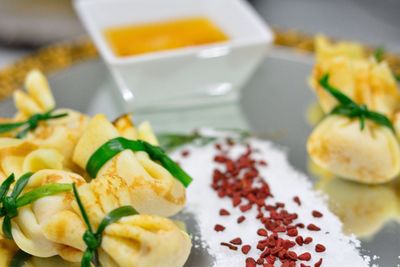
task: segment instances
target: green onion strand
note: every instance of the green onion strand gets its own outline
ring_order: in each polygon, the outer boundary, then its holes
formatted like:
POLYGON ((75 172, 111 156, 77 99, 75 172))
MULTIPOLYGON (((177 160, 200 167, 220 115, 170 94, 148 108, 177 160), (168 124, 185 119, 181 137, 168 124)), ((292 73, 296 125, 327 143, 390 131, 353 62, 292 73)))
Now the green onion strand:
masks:
POLYGON ((365 127, 365 120, 367 119, 377 124, 387 127, 395 133, 395 130, 391 121, 384 115, 380 113, 369 110, 366 105, 360 105, 355 102, 339 90, 332 86, 329 82, 329 74, 325 74, 320 80, 319 83, 326 91, 336 99, 340 103, 329 113, 332 114, 345 116, 351 118, 358 118, 360 121, 360 128, 362 131, 365 127))
POLYGON ((14 186, 13 190, 9 196, 7 194, 9 190, 11 185, 15 181, 14 174, 12 174, 4 181, 0 187, 0 202, 2 205, 0 209, 0 217, 4 217, 2 228, 5 237, 9 239, 13 239, 12 234, 11 219, 18 216, 18 209, 24 206, 28 205, 41 198, 48 196, 54 195, 62 192, 66 192, 71 190, 71 184, 50 184, 44 185, 33 190, 28 192, 21 196, 20 195, 29 181, 33 173, 26 173, 18 179, 14 186))
POLYGON ((96 232, 94 232, 90 222, 89 218, 82 202, 75 184, 73 184, 73 192, 84 221, 87 227, 87 229, 83 235, 83 239, 87 247, 87 248, 83 255, 81 263, 81 267, 90 267, 92 262, 95 267, 101 266, 100 265, 97 249, 101 246, 102 238, 103 233, 107 226, 111 224, 116 222, 123 217, 134 215, 139 213, 131 206, 123 206, 115 209, 108 213, 105 217, 101 222, 96 232))
POLYGON ((379 47, 374 50, 374 51, 373 55, 376 60, 378 63, 382 61, 383 61, 385 52, 385 48, 382 46, 379 47))
POLYGON ((22 138, 26 136, 28 132, 36 129, 39 124, 40 121, 44 121, 48 120, 61 118, 67 116, 68 114, 69 113, 53 114, 52 113, 54 110, 47 111, 49 112, 35 114, 25 121, 20 122, 8 123, 1 123, 0 126, 0 133, 4 133, 19 129, 20 128, 24 126, 25 127, 16 134, 16 138, 22 138))
POLYGON ((157 161, 173 175, 177 179, 186 187, 192 182, 192 178, 173 161, 160 147, 154 146, 144 141, 140 140, 130 140, 122 137, 118 137, 108 141, 105 143, 95 151, 88 161, 86 168, 87 172, 92 178, 96 177, 99 171, 108 161, 119 153, 125 150, 138 151, 142 151, 146 152, 152 160, 157 161))

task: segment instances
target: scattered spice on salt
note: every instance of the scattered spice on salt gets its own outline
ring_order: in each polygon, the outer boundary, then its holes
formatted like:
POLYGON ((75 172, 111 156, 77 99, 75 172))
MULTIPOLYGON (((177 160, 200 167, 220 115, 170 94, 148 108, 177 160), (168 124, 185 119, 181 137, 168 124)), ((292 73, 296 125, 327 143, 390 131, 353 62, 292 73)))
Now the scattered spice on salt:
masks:
MULTIPOLYGON (((228 266, 232 267, 255 266, 263 261, 263 266, 295 266, 295 260, 300 261, 298 266, 321 266, 322 262, 324 266, 367 266, 356 247, 358 243, 356 239, 345 236, 341 230, 341 223, 328 209, 322 197, 312 189, 311 183, 301 174, 296 171, 289 165, 284 151, 278 149, 268 142, 252 139, 249 146, 234 143, 230 141, 228 145, 218 145, 214 144, 203 147, 189 146, 191 152, 190 157, 184 158, 180 157, 179 152, 175 153, 175 158, 180 160, 184 169, 195 178, 188 190, 188 197, 187 210, 195 215, 197 221, 204 246, 214 258, 213 266, 228 266), (245 197, 225 190, 216 191, 209 186, 218 169, 222 173, 226 171, 235 176, 240 175, 234 163, 244 154, 249 152, 249 147, 253 151, 260 151, 254 154, 254 159, 257 171, 249 169, 245 172, 247 176, 242 182, 250 184, 250 180, 257 176, 258 191, 250 188, 245 197), (239 251, 229 249, 219 244, 233 239, 239 232, 243 245, 231 245, 237 247, 239 251), (325 244, 329 249, 323 255, 323 262, 320 253, 315 252, 315 244, 325 244), (246 217, 246 223, 238 223, 244 215, 240 208, 243 204, 246 208, 249 204, 253 207, 245 211, 246 217), (261 203, 259 193, 267 189, 266 184, 269 188, 268 198, 260 197, 265 203, 261 203), (219 216, 219 209, 229 209, 230 216, 219 216), (294 229, 298 230, 298 235, 292 237, 287 235, 289 229, 294 229), (214 229, 215 224, 223 225, 224 231, 216 233, 214 229), (306 227, 312 224, 324 231, 311 231, 306 227), (261 236, 257 234, 257 229, 265 229, 268 236, 261 236), (323 217, 316 218, 311 213, 315 210, 323 213, 323 217), (285 232, 280 232, 283 226, 287 228, 285 232), (258 247, 264 250, 251 249, 251 247, 258 247), (299 198, 298 202, 294 200, 295 195, 299 198), (278 226, 275 221, 283 221, 278 226), (309 255, 305 253, 310 253, 310 260, 306 260, 309 255), (220 169, 222 164, 227 169, 220 169), (222 155, 227 149, 227 154, 223 156, 222 155), (261 159, 266 164, 261 164, 261 159)), ((243 157, 240 164, 247 165, 246 157, 243 157)))

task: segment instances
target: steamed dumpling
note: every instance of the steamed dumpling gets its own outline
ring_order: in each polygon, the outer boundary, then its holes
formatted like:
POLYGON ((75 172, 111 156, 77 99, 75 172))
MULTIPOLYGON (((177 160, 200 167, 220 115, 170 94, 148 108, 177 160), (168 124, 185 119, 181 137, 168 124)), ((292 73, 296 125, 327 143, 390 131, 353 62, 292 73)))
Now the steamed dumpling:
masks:
MULTIPOLYGON (((70 208, 73 197, 72 192, 66 192, 55 195, 42 198, 27 206, 18 209, 18 216, 12 219, 12 232, 14 240, 20 249, 32 255, 40 257, 50 257, 58 254, 59 244, 48 239, 43 232, 42 228, 52 217, 65 210, 72 209, 70 208)), ((56 170, 41 170, 34 174, 30 179, 26 187, 26 190, 34 189, 43 185, 53 183, 65 183, 69 184, 74 183, 80 185, 85 183, 84 179, 80 176, 76 174, 68 172, 56 170)))
POLYGON ((319 124, 315 128, 308 139, 307 146, 308 153, 313 161, 320 166, 327 169, 339 176, 347 179, 370 184, 383 183, 389 181, 398 175, 400 171, 400 151, 398 142, 395 135, 389 128, 381 126, 367 120, 365 129, 360 131, 360 123, 358 119, 351 119, 342 116, 332 115, 327 117, 319 124))
POLYGON ((310 79, 311 86, 315 91, 318 97, 319 102, 324 112, 328 113, 337 105, 337 101, 319 85, 319 81, 324 74, 329 73, 330 77, 330 83, 352 99, 357 103, 367 105, 369 109, 379 112, 391 117, 396 108, 400 98, 396 81, 391 71, 386 62, 377 63, 374 59, 364 57, 356 44, 352 45, 340 43, 336 45, 330 44, 325 38, 321 37, 316 40, 316 63, 313 69, 310 79))
MULTIPOLYGON (((172 216, 182 209, 186 201, 185 190, 184 186, 167 171, 164 167, 150 159, 146 152, 133 152, 129 150, 125 150, 114 157, 103 166, 98 175, 98 180, 103 176, 121 176, 128 185, 132 200, 133 206, 139 213, 150 214, 154 214, 162 216, 172 216)), ((77 145, 75 150, 73 159, 80 167, 85 168, 88 161, 92 154, 102 145, 111 139, 120 136, 116 128, 102 115, 97 115, 92 119, 77 145)))
MULTIPOLYGON (((168 219, 149 215, 136 215, 123 218, 118 222, 107 227, 104 233, 101 247, 99 251, 102 266, 119 267, 180 267, 185 263, 190 253, 191 243, 189 236, 168 219)), ((87 184, 83 184, 77 188, 92 225, 95 230, 107 213, 118 207, 130 204, 131 200, 128 188, 124 180, 117 176, 100 177, 87 184)), ((60 245, 57 253, 66 260, 79 262, 86 247, 82 240, 82 236, 86 229, 75 201, 72 201, 72 209, 64 210, 53 216, 43 224, 42 230, 48 239, 60 245)))
POLYGON ((363 238, 371 237, 381 229, 384 224, 395 218, 398 206, 396 195, 392 187, 388 185, 364 185, 338 179, 324 179, 317 183, 317 189, 322 190, 329 198, 329 207, 340 219, 344 226, 344 231, 349 234, 354 234, 358 237, 363 238))
POLYGON ((187 234, 178 228, 171 220, 164 218, 148 215, 135 215, 123 218, 118 222, 107 227, 103 239, 100 255, 103 266, 116 267, 179 267, 183 266, 189 256, 191 245, 190 239, 187 234), (134 247, 128 244, 136 244, 134 247))
MULTIPOLYGON (((74 147, 84 130, 89 119, 86 115, 70 109, 56 109, 52 114, 58 114, 67 113, 69 116, 40 122, 38 127, 33 131, 29 132, 25 139, 33 143, 42 148, 54 149, 64 156, 64 167, 74 171, 76 167, 71 160, 74 147)), ((55 108, 55 101, 46 78, 40 71, 35 70, 28 73, 25 83, 26 92, 18 90, 14 93, 14 101, 18 111, 15 121, 23 121, 35 114, 47 112, 55 108)))

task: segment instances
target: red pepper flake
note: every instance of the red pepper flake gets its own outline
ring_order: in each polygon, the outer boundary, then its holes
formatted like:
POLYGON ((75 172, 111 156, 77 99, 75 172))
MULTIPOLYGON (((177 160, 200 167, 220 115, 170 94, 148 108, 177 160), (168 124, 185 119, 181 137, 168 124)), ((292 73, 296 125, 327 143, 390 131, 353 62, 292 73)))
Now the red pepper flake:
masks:
POLYGON ((266 161, 262 160, 259 160, 258 164, 259 162, 259 165, 263 166, 267 166, 268 165, 266 161))
POLYGON ((294 202, 298 204, 298 206, 301 206, 301 201, 299 197, 297 196, 296 195, 293 199, 294 202))
POLYGON ((217 143, 216 142, 215 147, 216 149, 220 151, 222 150, 222 148, 221 144, 217 143))
POLYGON ((296 253, 293 251, 287 251, 286 253, 287 257, 293 260, 297 260, 297 258, 298 258, 296 253))
POLYGON ((273 228, 273 232, 277 233, 278 232, 286 232, 286 227, 282 226, 280 226, 276 227, 274 230, 273 228))
POLYGON ((310 223, 307 227, 308 230, 313 231, 320 231, 321 229, 317 226, 316 225, 311 223, 311 225, 310 223))
POLYGON ((256 262, 253 258, 249 257, 246 259, 246 267, 256 267, 256 262))
POLYGON ((311 254, 308 252, 306 252, 298 256, 298 259, 302 261, 309 261, 311 258, 311 254))
POLYGON ((249 245, 246 245, 242 246, 241 250, 243 254, 247 255, 251 249, 251 246, 249 245))
POLYGON ((245 216, 241 216, 237 218, 237 223, 240 224, 247 218, 245 216))
POLYGON ((303 245, 304 241, 302 236, 297 236, 295 240, 298 245, 301 246, 303 245))
POLYGON ((317 244, 315 247, 315 251, 319 253, 324 252, 326 250, 325 246, 321 244, 317 244))
POLYGON ((276 259, 276 257, 272 255, 270 255, 266 257, 266 259, 268 263, 273 265, 275 263, 276 259))
POLYGON ((216 224, 214 228, 215 231, 217 232, 221 232, 225 230, 225 227, 219 224, 216 224))
POLYGON ((296 228, 292 228, 294 229, 290 229, 287 231, 287 235, 291 237, 294 237, 298 235, 298 232, 296 228))
POLYGON ((321 257, 320 260, 314 264, 314 267, 320 267, 322 264, 323 260, 321 257))
POLYGON ((243 213, 251 209, 252 207, 252 205, 250 204, 246 204, 248 205, 244 205, 240 206, 240 209, 243 213))
POLYGON ((230 214, 230 212, 225 209, 220 209, 219 214, 221 216, 229 216, 230 214))
POLYGON ((238 207, 236 206, 240 205, 241 201, 240 195, 239 197, 235 197, 232 199, 232 203, 234 207, 238 207))
POLYGON ((242 241, 240 237, 238 237, 233 239, 229 242, 232 244, 237 245, 241 245, 242 243, 242 241))
POLYGON ((306 226, 302 223, 298 223, 295 225, 299 228, 303 228, 302 229, 306 226))
POLYGON ((186 149, 184 150, 182 150, 181 155, 183 157, 188 157, 190 155, 190 151, 186 149))
MULTIPOLYGON (((298 222, 298 214, 289 212, 286 208, 285 203, 279 202, 266 204, 269 199, 273 198, 269 185, 266 180, 262 178, 258 168, 261 166, 266 166, 267 162, 260 160, 256 160, 252 158, 252 153, 258 153, 248 144, 246 151, 236 159, 230 158, 229 153, 230 147, 236 144, 231 140, 227 140, 227 145, 216 144, 215 147, 218 152, 213 160, 221 165, 221 169, 215 169, 213 173, 211 186, 220 198, 229 198, 232 202, 233 207, 237 207, 242 213, 248 212, 255 206, 257 213, 256 219, 264 226, 256 231, 260 238, 257 242, 257 249, 260 250, 259 255, 255 258, 250 257, 246 258, 246 267, 255 267, 258 265, 265 267, 273 267, 278 259, 283 266, 290 267, 295 267, 298 261, 311 261, 311 253, 307 252, 297 255, 294 251, 290 250, 297 245, 310 244, 314 240, 310 237, 304 238, 299 235, 298 229, 307 227, 302 223, 298 222), (286 238, 289 236, 295 238, 295 242, 286 238)), ((224 242, 220 244, 236 251, 242 244, 242 240, 239 236, 226 243, 224 242)), ((241 246, 241 252, 246 256, 252 248, 249 244, 241 246)), ((322 229, 313 224, 308 224, 307 229, 311 231, 318 231, 322 229)), ((231 212, 222 208, 219 212, 220 216, 230 216, 231 212)), ((292 200, 299 206, 303 205, 300 198, 296 195, 292 200)), ((316 218, 321 218, 323 214, 315 210, 311 214, 316 218)), ((236 218, 238 224, 242 223, 247 218, 242 215, 236 218)), ((214 227, 216 231, 224 231, 225 227, 218 224, 214 227)), ((321 250, 322 245, 318 244, 314 249, 321 250)), ((301 267, 311 267, 300 262, 301 267)), ((322 264, 322 258, 318 266, 316 262, 317 267, 322 264)))
POLYGON ((288 249, 294 247, 296 245, 295 242, 288 240, 286 240, 284 241, 282 246, 286 249, 288 249))
POLYGON ((264 229, 258 229, 257 234, 260 236, 268 236, 268 232, 264 229))
POLYGON ((311 237, 306 237, 304 240, 304 244, 308 244, 312 242, 313 240, 313 238, 311 237))
POLYGON ((224 155, 217 155, 214 157, 214 161, 219 163, 223 163, 227 161, 227 157, 224 155))
POLYGON ((239 249, 235 246, 231 244, 225 242, 221 242, 220 244, 221 246, 225 246, 229 248, 231 250, 237 251, 235 250, 239 249))
POLYGON ((316 218, 320 218, 324 216, 323 215, 321 212, 315 210, 313 211, 312 212, 312 216, 316 218))

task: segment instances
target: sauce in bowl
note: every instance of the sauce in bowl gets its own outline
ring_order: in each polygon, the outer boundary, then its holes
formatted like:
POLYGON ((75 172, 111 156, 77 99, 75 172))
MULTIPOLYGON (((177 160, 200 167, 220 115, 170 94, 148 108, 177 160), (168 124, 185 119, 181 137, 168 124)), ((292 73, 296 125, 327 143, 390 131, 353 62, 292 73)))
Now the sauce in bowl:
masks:
POLYGON ((113 51, 116 55, 121 57, 137 55, 153 52, 208 44, 227 41, 229 38, 219 27, 206 17, 193 17, 187 18, 142 24, 129 25, 109 28, 104 31, 105 36, 113 51))

